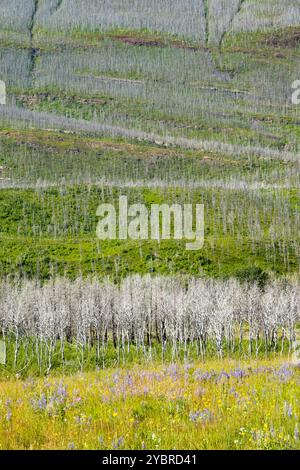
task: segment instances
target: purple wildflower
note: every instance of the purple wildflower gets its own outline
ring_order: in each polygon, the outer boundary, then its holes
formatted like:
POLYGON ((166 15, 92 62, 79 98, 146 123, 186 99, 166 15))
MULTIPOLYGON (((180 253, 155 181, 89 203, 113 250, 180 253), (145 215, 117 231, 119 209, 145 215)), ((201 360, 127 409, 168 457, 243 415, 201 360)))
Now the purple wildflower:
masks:
POLYGON ((9 422, 11 421, 12 415, 12 411, 9 407, 7 410, 6 416, 6 420, 9 422))
POLYGON ((298 424, 295 425, 294 434, 294 438, 297 442, 299 439, 299 433, 298 424))
POLYGON ((125 438, 121 437, 117 439, 118 440, 114 442, 112 446, 114 448, 112 449, 117 449, 121 447, 124 443, 124 439, 125 438))
POLYGON ((213 416, 209 409, 205 409, 202 411, 191 412, 189 416, 191 421, 195 422, 202 421, 208 421, 212 419, 213 417, 213 416))
POLYGON ((290 365, 283 365, 275 372, 275 376, 276 376, 279 378, 280 382, 285 383, 292 377, 293 373, 293 372, 289 366, 290 365))
POLYGON ((243 378, 247 375, 245 370, 238 368, 236 369, 231 371, 230 374, 234 377, 238 379, 242 379, 243 378))
POLYGON ((224 370, 222 371, 221 372, 217 378, 217 382, 221 382, 223 379, 228 380, 230 379, 230 375, 226 372, 224 370))
POLYGON ((292 405, 287 402, 285 402, 284 405, 285 411, 285 413, 290 419, 293 415, 292 405))

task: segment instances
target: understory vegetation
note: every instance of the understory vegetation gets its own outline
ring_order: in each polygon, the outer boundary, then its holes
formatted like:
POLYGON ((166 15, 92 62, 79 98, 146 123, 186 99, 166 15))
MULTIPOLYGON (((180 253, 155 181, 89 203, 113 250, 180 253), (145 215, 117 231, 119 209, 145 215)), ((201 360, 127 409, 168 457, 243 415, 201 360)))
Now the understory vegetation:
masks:
POLYGON ((114 361, 118 365, 140 359, 145 361, 189 359, 198 356, 204 360, 208 357, 217 356, 222 359, 224 355, 258 357, 272 353, 293 354, 299 320, 299 284, 269 283, 261 275, 260 284, 249 284, 249 280, 220 282, 190 279, 131 276, 127 278, 118 286, 106 279, 102 281, 78 279, 72 283, 65 279, 40 286, 34 282, 10 285, 3 283, 0 288, 0 328, 5 346, 9 352, 7 366, 15 373, 30 372, 49 373, 55 366, 65 371, 71 364, 71 370, 94 366, 105 367, 114 361))

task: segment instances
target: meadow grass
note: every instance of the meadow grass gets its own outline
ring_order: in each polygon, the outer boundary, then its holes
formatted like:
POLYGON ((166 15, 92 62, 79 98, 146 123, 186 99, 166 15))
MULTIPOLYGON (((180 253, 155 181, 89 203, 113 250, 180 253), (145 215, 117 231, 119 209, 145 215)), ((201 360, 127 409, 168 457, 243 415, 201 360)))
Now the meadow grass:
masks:
POLYGON ((300 370, 283 359, 271 360, 245 361, 229 360, 161 365, 133 366, 129 369, 111 369, 78 374, 67 377, 51 377, 25 380, 7 379, 0 382, 0 449, 232 449, 300 449, 298 426, 300 399, 299 390, 300 370))

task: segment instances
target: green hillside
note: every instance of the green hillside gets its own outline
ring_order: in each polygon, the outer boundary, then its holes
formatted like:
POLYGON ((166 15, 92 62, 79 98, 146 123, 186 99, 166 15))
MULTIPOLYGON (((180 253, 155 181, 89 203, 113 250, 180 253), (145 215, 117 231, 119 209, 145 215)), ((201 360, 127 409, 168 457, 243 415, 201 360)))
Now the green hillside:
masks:
POLYGON ((7 102, 0 109, 0 135, 1 275, 22 274, 47 278, 53 273, 72 275, 98 273, 102 275, 122 276, 131 273, 187 273, 196 275, 229 276, 254 265, 274 275, 299 274, 299 109, 291 102, 292 84, 300 75, 300 9, 296 1, 228 1, 224 11, 216 0, 184 2, 174 1, 171 15, 169 1, 115 2, 80 2, 73 0, 39 2, 15 0, 2 10, 0 21, 0 79, 6 82, 7 102), (119 194, 126 194, 132 202, 205 203, 205 244, 202 252, 186 253, 183 242, 100 242, 95 235, 97 205, 103 202, 117 202, 119 194))

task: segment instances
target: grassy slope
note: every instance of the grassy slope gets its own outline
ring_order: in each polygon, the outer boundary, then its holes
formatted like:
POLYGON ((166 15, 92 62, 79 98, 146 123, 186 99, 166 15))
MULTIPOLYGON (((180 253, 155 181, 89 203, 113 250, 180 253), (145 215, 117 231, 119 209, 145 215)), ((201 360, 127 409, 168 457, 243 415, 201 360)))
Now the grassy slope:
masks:
POLYGON ((258 196, 255 190, 226 189, 226 183, 239 180, 265 182, 269 174, 273 174, 273 184, 286 184, 286 174, 295 172, 296 165, 273 160, 255 159, 249 161, 220 154, 190 151, 108 139, 80 138, 73 135, 56 134, 43 131, 5 131, 1 133, 1 154, 2 176, 7 184, 28 185, 28 189, 2 189, 0 194, 2 239, 0 255, 2 274, 23 273, 30 276, 38 274, 43 278, 48 278, 51 273, 67 274, 74 277, 82 271, 84 275, 95 273, 122 276, 132 272, 208 274, 215 276, 227 276, 254 265, 266 270, 281 274, 298 270, 298 260, 295 245, 297 238, 295 211, 299 205, 299 194, 297 190, 285 188, 276 191, 260 190, 258 196), (96 222, 96 207, 102 202, 118 202, 119 194, 128 194, 129 203, 143 202, 150 208, 150 203, 177 202, 205 203, 206 211, 205 247, 199 252, 186 252, 184 242, 162 241, 160 245, 156 242, 98 242, 95 236, 96 222), (281 207, 286 207, 291 217, 290 222, 295 225, 290 235, 276 236, 273 243, 269 230, 272 224, 280 223, 281 207), (262 234, 252 234, 249 225, 250 215, 258 210, 262 234), (189 189, 190 180, 208 183, 208 188, 189 189), (222 211, 230 218, 234 217, 234 224, 224 229, 222 211), (42 189, 35 188, 35 183, 49 181, 50 187, 42 189), (150 183, 165 184, 165 188, 142 188, 150 183), (93 185, 93 178, 105 180, 98 186, 93 185), (57 181, 61 182, 61 189, 50 186, 57 181), (209 186, 223 181, 220 189, 209 186), (185 180, 184 187, 180 188, 180 179, 185 180), (77 177, 81 183, 72 187, 77 177), (91 184, 85 185, 83 180, 91 180, 91 184), (122 182, 125 187, 117 188, 122 182), (257 180, 258 168, 261 174, 257 180))
MULTIPOLYGON (((238 238, 229 233, 223 234, 221 226, 216 234, 212 213, 207 210, 206 225, 206 239, 204 248, 198 252, 189 252, 185 250, 184 242, 163 241, 159 244, 155 242, 118 241, 100 242, 95 238, 96 219, 95 214, 98 203, 103 201, 102 191, 90 189, 88 207, 80 206, 87 213, 84 219, 75 208, 79 200, 87 202, 85 188, 79 187, 69 191, 63 201, 57 190, 48 190, 40 193, 41 201, 34 190, 7 190, 1 192, 1 201, 2 215, 1 219, 2 235, 0 258, 2 266, 2 274, 10 274, 16 271, 32 276, 39 273, 44 278, 48 278, 52 270, 62 275, 65 271, 73 277, 81 271, 84 275, 96 273, 118 276, 134 272, 146 273, 151 272, 169 274, 177 272, 199 275, 204 273, 217 276, 224 276, 234 274, 239 270, 256 264, 265 270, 281 273, 297 271, 298 264, 294 246, 289 245, 289 239, 277 239, 273 248, 271 238, 267 234, 257 241, 252 241, 246 225, 236 222, 240 232, 238 238), (287 245, 285 256, 289 257, 287 266, 280 245, 283 241, 287 245), (68 222, 64 222, 62 216, 68 212, 68 222), (53 221, 53 209, 56 205, 56 220, 53 221), (78 233, 72 233, 76 224, 79 224, 78 233)), ((121 193, 129 195, 129 200, 162 202, 166 199, 161 192, 146 190, 125 190, 121 193)), ((223 198, 223 192, 214 192, 214 197, 223 198)), ((213 195, 208 191, 204 197, 208 202, 213 195)), ((202 194, 198 194, 197 202, 203 202, 202 194)), ((112 201, 110 196, 105 201, 112 201)), ((115 199, 118 203, 115 190, 115 199)))
MULTIPOLYGON (((15 131, 3 126, 0 133, 0 146, 1 178, 4 184, 33 185, 44 180, 49 184, 67 182, 67 190, 1 189, 2 217, 0 231, 2 235, 0 258, 2 275, 23 272, 30 276, 38 274, 45 278, 56 272, 74 277, 81 271, 85 274, 96 273, 123 276, 129 272, 186 273, 228 276, 254 265, 278 274, 298 272, 299 267, 296 213, 299 207, 298 165, 255 157, 226 156, 215 152, 190 151, 116 139, 102 139, 34 130, 15 131), (143 243, 125 242, 98 243, 95 237, 95 209, 105 193, 105 200, 117 199, 118 191, 102 187, 98 189, 83 184, 87 179, 92 184, 99 179, 116 186, 133 181, 134 185, 164 180, 164 184, 171 185, 183 178, 188 187, 190 181, 219 182, 223 189, 177 190, 173 191, 134 188, 130 190, 120 187, 119 192, 130 194, 131 199, 148 203, 174 199, 184 201, 204 201, 207 206, 206 243, 202 252, 187 253, 182 242, 143 243), (249 221, 235 213, 234 230, 223 232, 221 207, 213 210, 213 198, 233 204, 234 198, 240 206, 241 214, 249 215, 249 221), (254 190, 247 192, 229 190, 224 183, 241 181, 264 184, 275 189, 257 191, 258 199, 253 198, 254 190), (251 216, 258 211, 262 224, 262 234, 252 240, 249 231, 251 216), (291 228, 290 233, 271 237, 269 230, 272 222, 291 228), (62 214, 65 208, 70 216, 67 227, 63 228, 62 214), (279 220, 286 210, 291 218, 279 220), (73 229, 77 222, 79 218, 80 229, 73 229), (271 215, 266 217, 265 211, 269 209, 271 215), (277 185, 287 187, 278 190, 277 185)), ((253 93, 261 88, 259 81, 266 74, 270 78, 281 69, 289 73, 297 57, 299 46, 298 35, 299 27, 282 30, 223 36, 223 43, 210 49, 216 70, 221 74, 228 73, 232 77, 229 83, 213 79, 200 85, 217 87, 218 93, 225 88, 237 92, 234 111, 225 111, 225 121, 219 117, 214 122, 209 118, 167 113, 138 99, 129 99, 85 91, 83 97, 75 91, 71 93, 56 86, 48 88, 38 87, 34 78, 31 86, 7 87, 19 104, 34 110, 42 110, 75 117, 91 119, 100 106, 105 116, 115 115, 132 123, 142 122, 151 130, 162 124, 173 132, 196 138, 264 146, 281 150, 297 150, 299 138, 298 114, 295 108, 286 105, 284 113, 275 101, 268 107, 266 99, 258 110, 249 105, 252 98, 238 97, 240 92, 253 93)), ((105 33, 78 30, 65 34, 34 29, 31 47, 37 52, 35 65, 38 72, 40 58, 47 53, 60 54, 63 50, 91 52, 101 50, 109 39, 125 55, 137 47, 155 51, 168 48, 193 54, 207 49, 192 41, 146 31, 115 30, 105 33)), ((110 77, 132 80, 141 78, 137 70, 120 75, 120 71, 113 70, 110 77)), ((16 37, 8 35, 1 43, 3 48, 17 45, 16 37)))

